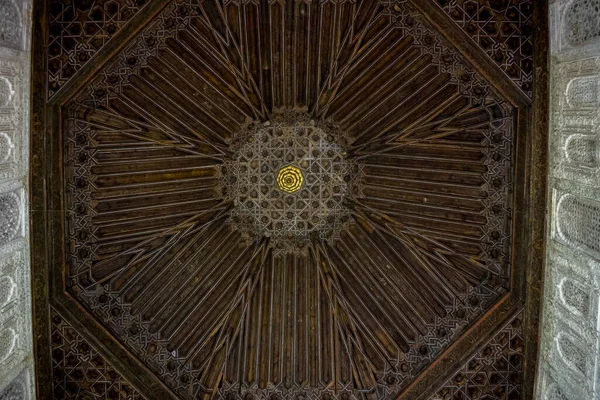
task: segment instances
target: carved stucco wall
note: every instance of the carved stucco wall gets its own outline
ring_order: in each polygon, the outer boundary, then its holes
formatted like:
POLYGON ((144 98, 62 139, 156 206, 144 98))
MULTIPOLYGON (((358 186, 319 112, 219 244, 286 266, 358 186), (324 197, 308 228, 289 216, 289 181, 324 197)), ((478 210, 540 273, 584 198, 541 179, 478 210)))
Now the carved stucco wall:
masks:
POLYGON ((32 381, 33 375, 32 362, 29 251, 28 236, 28 159, 30 68, 30 50, 31 7, 29 2, 21 0, 0 0, 0 400, 11 399, 28 399, 33 397, 32 381))
POLYGON ((551 56, 550 68, 551 80, 551 108, 549 192, 549 224, 541 357, 538 383, 537 398, 545 400, 560 400, 599 399, 600 335, 598 302, 600 291, 600 0, 563 0, 551 2, 550 14, 551 56))

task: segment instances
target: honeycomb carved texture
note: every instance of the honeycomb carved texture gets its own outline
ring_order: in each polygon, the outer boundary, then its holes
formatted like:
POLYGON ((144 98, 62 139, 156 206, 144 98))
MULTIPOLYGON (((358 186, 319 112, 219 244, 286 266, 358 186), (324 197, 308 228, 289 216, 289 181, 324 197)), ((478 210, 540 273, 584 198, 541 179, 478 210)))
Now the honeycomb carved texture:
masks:
POLYGON ((30 393, 30 380, 28 371, 23 371, 7 386, 2 390, 0 390, 0 400, 28 400, 31 398, 30 393))
POLYGON ((595 201, 588 199, 581 199, 569 194, 565 194, 558 200, 556 224, 560 239, 570 246, 580 248, 592 254, 597 257, 600 255, 600 233, 598 229, 600 225, 600 202, 595 201))
POLYGON ((598 139, 591 135, 580 135, 576 134, 568 136, 565 147, 565 154, 568 162, 578 167, 583 167, 594 168, 598 166, 598 152, 600 148, 598 145, 598 139))
POLYGON ((17 343, 18 338, 15 330, 11 328, 4 328, 0 333, 0 361, 5 361, 12 353, 17 343))
POLYGON ((556 340, 556 347, 561 358, 572 368, 578 372, 585 375, 587 372, 586 361, 586 349, 577 343, 576 339, 565 333, 560 333, 556 340))
POLYGON ((553 385, 548 386, 547 390, 548 391, 543 394, 542 395, 544 400, 569 400, 569 399, 556 384, 551 384, 553 385))
POLYGON ((148 0, 120 0, 108 1, 88 0, 74 1, 50 0, 48 6, 48 97, 52 96, 82 68, 132 17, 140 11, 148 0))
POLYGON ((0 47, 5 47, 17 50, 23 50, 23 35, 24 31, 23 26, 22 6, 23 2, 16 0, 0 0, 0 20, 2 23, 0 26, 0 47))
POLYGON ((495 399, 520 400, 521 394, 523 359, 523 348, 524 342, 522 313, 518 313, 507 325, 494 335, 492 340, 485 344, 482 349, 472 356, 466 364, 455 373, 453 377, 440 388, 429 400, 452 400, 456 399, 473 400, 495 399))
POLYGON ((14 145, 11 139, 6 132, 0 132, 0 164, 5 162, 9 160, 14 149, 14 145))
POLYGON ((0 77, 0 107, 5 107, 10 105, 12 101, 14 93, 14 90, 12 89, 12 85, 9 80, 5 77, 0 77))
MULTIPOLYGON (((169 4, 63 108, 64 184, 67 246, 66 289, 125 346, 181 398, 353 398, 397 395, 510 289, 514 137, 512 108, 406 2, 221 2, 188 0, 169 4), (256 234, 256 223, 237 225, 231 216, 250 215, 239 207, 251 199, 222 193, 231 170, 246 166, 253 172, 234 189, 251 191, 248 181, 266 182, 266 192, 278 196, 274 181, 281 167, 293 166, 302 173, 304 187, 332 201, 335 216, 318 204, 314 229, 295 224, 300 234, 283 241, 292 245, 277 253, 270 234, 256 234), (291 144, 301 150, 289 152, 287 141, 265 149, 251 146, 246 149, 291 157, 280 164, 253 166, 254 154, 240 164, 236 142, 240 135, 265 131, 254 138, 270 142, 282 117, 297 115, 280 127, 293 130, 315 121, 316 143, 335 143, 325 157, 298 141, 291 144), (327 227, 335 226, 336 214, 347 218, 329 241, 327 227)), ((303 188, 287 196, 281 206, 258 192, 253 206, 276 223, 289 200, 296 211, 302 201, 303 188)))
POLYGON ((12 300, 15 289, 15 283, 13 278, 9 276, 4 276, 0 276, 0 309, 9 303, 8 302, 12 300))
POLYGON ((578 315, 585 317, 589 316, 591 296, 588 290, 574 281, 567 278, 564 278, 561 282, 559 287, 561 300, 565 306, 578 315))
POLYGON ((585 0, 583 1, 574 1, 569 5, 564 17, 564 33, 563 40, 570 46, 575 46, 583 44, 589 41, 600 37, 600 8, 596 0, 585 0))
POLYGON ((18 237, 21 225, 22 214, 21 207, 21 202, 19 194, 16 192, 0 193, 0 246, 8 243, 18 237))
POLYGON ((440 6, 486 53, 527 96, 532 97, 533 67, 533 2, 525 0, 488 0, 480 1, 458 0, 436 0, 440 6))
POLYGON ((55 310, 51 307, 51 348, 53 383, 53 399, 107 400, 141 400, 145 399, 122 375, 111 366, 102 355, 55 310))

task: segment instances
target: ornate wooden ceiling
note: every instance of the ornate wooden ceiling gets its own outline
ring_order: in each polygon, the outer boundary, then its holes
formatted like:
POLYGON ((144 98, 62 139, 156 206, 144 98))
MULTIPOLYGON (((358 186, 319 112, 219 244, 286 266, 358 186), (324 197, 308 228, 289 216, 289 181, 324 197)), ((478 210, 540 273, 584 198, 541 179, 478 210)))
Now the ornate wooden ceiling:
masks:
MULTIPOLYGON (((531 97, 535 90, 543 97, 545 81, 534 81, 534 2, 518 0, 463 1, 347 0, 314 1, 162 0, 37 1, 36 62, 46 67, 35 71, 33 181, 43 184, 33 190, 34 269, 37 284, 36 317, 39 391, 48 398, 249 399, 381 399, 516 399, 531 396, 537 341, 536 303, 543 225, 538 212, 545 168, 533 158, 545 145, 536 129, 531 97)), ((535 11, 543 30, 545 9, 535 11)))

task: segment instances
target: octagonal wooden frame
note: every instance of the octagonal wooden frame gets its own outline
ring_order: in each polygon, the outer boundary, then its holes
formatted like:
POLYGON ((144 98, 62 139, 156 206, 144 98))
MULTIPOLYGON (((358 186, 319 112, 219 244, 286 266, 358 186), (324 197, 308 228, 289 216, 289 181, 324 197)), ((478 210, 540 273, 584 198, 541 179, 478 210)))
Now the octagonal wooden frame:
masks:
MULTIPOLYGON (((433 363, 400 395, 400 399, 426 399, 445 382, 507 321, 518 312, 525 311, 525 343, 523 389, 523 399, 533 399, 538 356, 540 315, 544 270, 545 238, 548 112, 548 11, 546 2, 534 2, 534 92, 533 101, 526 97, 493 61, 434 3, 421 0, 410 1, 473 66, 515 108, 517 140, 515 171, 515 204, 511 290, 433 363)), ((88 63, 50 100, 46 100, 46 47, 47 23, 46 0, 35 0, 34 4, 33 37, 30 184, 31 192, 31 246, 36 384, 38 399, 52 399, 52 376, 50 350, 50 305, 69 318, 76 330, 86 337, 124 377, 151 399, 177 399, 176 395, 114 337, 73 298, 66 292, 62 270, 65 243, 61 233, 64 227, 61 187, 61 107, 114 55, 155 16, 166 6, 169 0, 152 0, 119 31, 96 56, 97 63, 88 63)))

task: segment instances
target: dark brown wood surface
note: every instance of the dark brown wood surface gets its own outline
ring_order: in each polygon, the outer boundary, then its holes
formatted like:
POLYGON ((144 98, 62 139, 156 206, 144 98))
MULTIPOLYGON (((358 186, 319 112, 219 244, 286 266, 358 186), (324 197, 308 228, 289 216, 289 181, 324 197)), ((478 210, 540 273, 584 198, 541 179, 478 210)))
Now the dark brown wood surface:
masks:
POLYGON ((35 8, 32 134, 32 248, 38 392, 42 398, 114 398, 182 399, 205 398, 392 398, 417 399, 464 394, 473 398, 532 398, 542 274, 545 188, 547 10, 528 1, 295 1, 137 0, 64 2, 39 0, 35 8), (274 183, 278 171, 292 164, 303 182, 298 192, 284 193, 274 183), (488 349, 498 349, 493 363, 484 363, 488 380, 468 371, 473 360, 493 357, 488 349), (114 387, 93 377, 105 367, 119 375, 114 387), (79 365, 91 352, 98 355, 98 363, 79 365))

